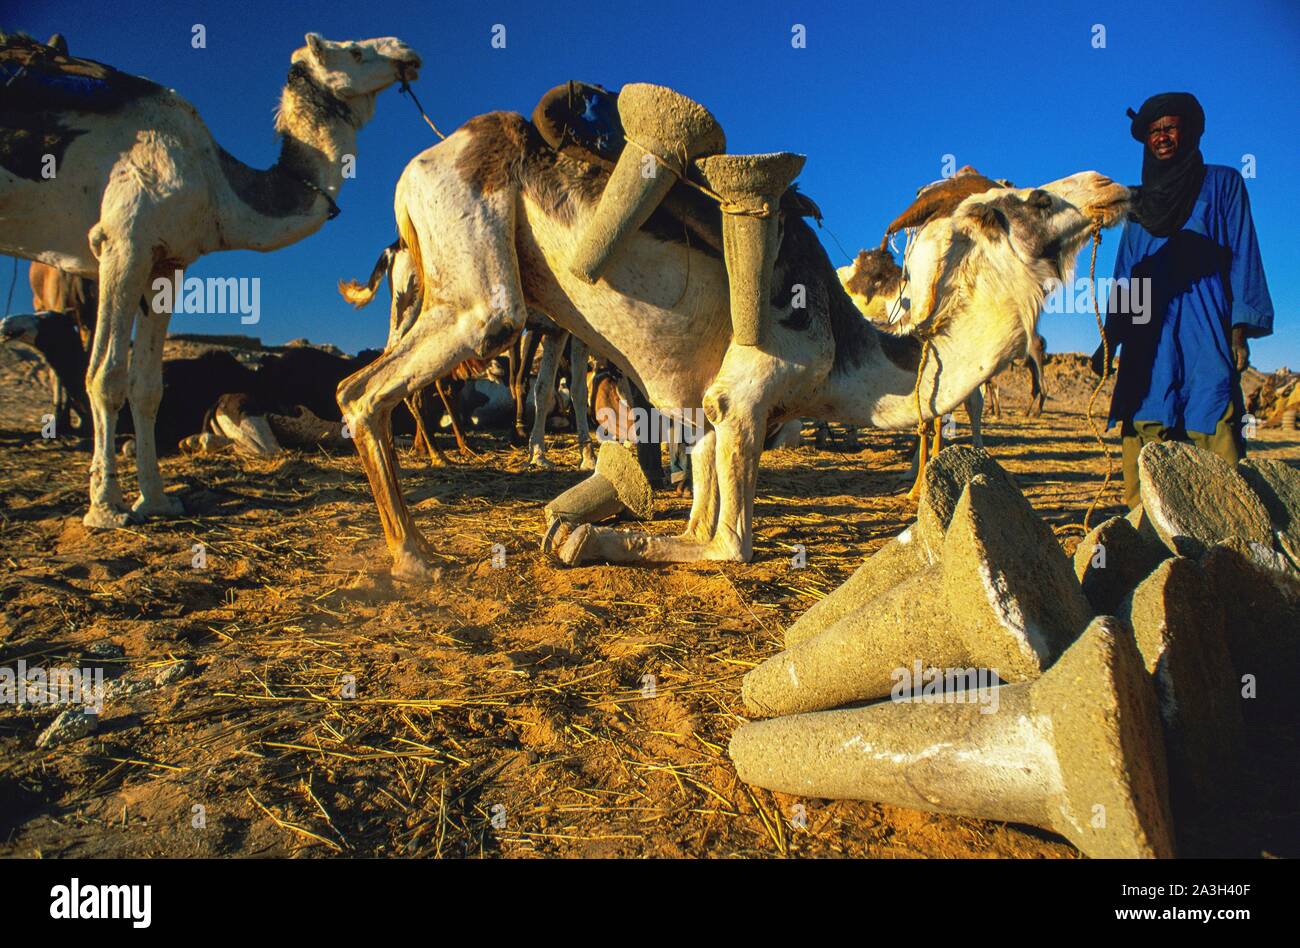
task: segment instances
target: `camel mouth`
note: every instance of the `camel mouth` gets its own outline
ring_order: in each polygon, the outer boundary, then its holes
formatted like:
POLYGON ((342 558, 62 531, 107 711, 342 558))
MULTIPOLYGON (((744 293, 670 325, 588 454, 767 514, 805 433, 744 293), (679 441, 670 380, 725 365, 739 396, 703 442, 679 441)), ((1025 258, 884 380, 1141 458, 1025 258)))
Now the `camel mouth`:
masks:
POLYGON ((1095 199, 1091 201, 1082 209, 1085 215, 1106 227, 1112 226, 1128 211, 1132 196, 1131 191, 1123 185, 1111 184, 1095 199))
POLYGON ((399 80, 403 82, 413 82, 419 78, 419 71, 422 66, 422 58, 412 51, 395 60, 397 65, 397 72, 399 80))

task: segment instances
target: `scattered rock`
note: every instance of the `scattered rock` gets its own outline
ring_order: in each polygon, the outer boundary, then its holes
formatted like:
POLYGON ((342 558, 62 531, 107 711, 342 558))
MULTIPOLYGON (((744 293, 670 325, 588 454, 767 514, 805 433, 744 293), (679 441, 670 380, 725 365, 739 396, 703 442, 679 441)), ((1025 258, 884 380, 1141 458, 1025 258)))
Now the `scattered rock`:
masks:
POLYGON ((106 701, 116 700, 151 691, 156 689, 157 685, 155 680, 124 676, 108 683, 105 687, 104 696, 106 701))
POLYGON ((162 668, 154 678, 155 686, 162 687, 169 685, 189 676, 195 672, 196 666, 194 662, 187 660, 183 660, 162 668))
POLYGON ((42 748, 52 747, 72 742, 92 733, 97 729, 98 717, 79 707, 65 709, 37 738, 36 746, 42 748))
POLYGON ((81 653, 83 660, 102 661, 110 661, 123 658, 125 654, 124 647, 109 641, 99 641, 84 648, 81 653))
POLYGON ((1233 537, 1271 547, 1272 535, 1268 514, 1260 500, 1231 464, 1211 452, 1179 442, 1161 442, 1143 446, 1138 461, 1141 500, 1144 511, 1161 540, 1175 554, 1196 558, 1218 542, 1233 537))

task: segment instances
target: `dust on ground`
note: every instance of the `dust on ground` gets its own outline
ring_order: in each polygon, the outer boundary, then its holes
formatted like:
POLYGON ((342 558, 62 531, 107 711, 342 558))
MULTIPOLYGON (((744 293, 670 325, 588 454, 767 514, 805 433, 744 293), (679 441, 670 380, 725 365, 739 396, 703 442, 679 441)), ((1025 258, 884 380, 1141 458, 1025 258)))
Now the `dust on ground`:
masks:
MULTIPOLYGON (((583 477, 572 438, 555 439, 556 472, 527 470, 522 451, 478 433, 480 460, 437 469, 407 452, 403 482, 415 516, 444 563, 440 580, 426 587, 393 586, 373 502, 355 457, 299 454, 271 462, 230 457, 165 459, 164 474, 188 515, 109 533, 82 527, 89 456, 83 444, 39 438, 45 392, 31 363, 5 353, 0 373, 7 394, 0 420, 0 665, 101 666, 115 685, 94 736, 42 750, 35 743, 59 709, 36 705, 0 709, 0 855, 11 856, 805 856, 1074 858, 1077 851, 1057 837, 1034 829, 858 802, 805 800, 740 784, 724 749, 743 716, 739 679, 781 646, 782 630, 912 518, 913 506, 896 490, 912 446, 906 434, 864 433, 862 450, 803 448, 765 454, 759 485, 753 563, 563 569, 538 549, 544 503, 583 477), (199 545, 207 566, 193 568, 199 545)), ((1055 527, 1079 522, 1106 468, 1082 414, 1088 379, 1082 357, 1063 356, 1048 366, 1049 390, 1060 393, 1040 419, 1023 419, 1024 370, 1003 377, 1004 414, 984 425, 989 449, 1016 476, 1037 510, 1055 527)), ((1240 851, 1296 853, 1296 816, 1286 804, 1257 814, 1258 836, 1238 842, 1240 851)), ((1260 430, 1255 455, 1300 460, 1300 434, 1260 430)), ((690 500, 657 493, 654 531, 677 532, 686 520, 690 500)), ((1118 509, 1113 496, 1093 522, 1118 509)))

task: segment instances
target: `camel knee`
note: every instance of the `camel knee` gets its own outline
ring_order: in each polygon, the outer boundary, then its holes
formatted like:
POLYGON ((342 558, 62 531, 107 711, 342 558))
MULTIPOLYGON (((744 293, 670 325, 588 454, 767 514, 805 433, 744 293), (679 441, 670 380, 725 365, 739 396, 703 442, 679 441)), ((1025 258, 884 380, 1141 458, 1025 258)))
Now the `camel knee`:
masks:
POLYGON ((156 417, 162 396, 162 385, 152 379, 130 379, 128 387, 133 410, 146 417, 156 417))
POLYGON ((115 364, 111 362, 106 362, 91 369, 87 374, 86 383, 87 393, 94 402, 116 409, 120 408, 127 398, 128 370, 126 364, 115 364))

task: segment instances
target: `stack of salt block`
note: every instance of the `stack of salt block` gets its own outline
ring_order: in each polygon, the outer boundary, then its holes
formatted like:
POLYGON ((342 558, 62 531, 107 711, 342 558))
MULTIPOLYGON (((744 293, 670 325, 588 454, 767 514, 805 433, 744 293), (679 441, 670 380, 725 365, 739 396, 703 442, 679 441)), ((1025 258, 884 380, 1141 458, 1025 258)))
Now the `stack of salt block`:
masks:
POLYGON ((984 451, 954 445, 928 464, 917 521, 870 557, 850 579, 804 614, 786 633, 786 649, 747 675, 742 694, 756 720, 739 728, 729 748, 742 780, 774 790, 813 797, 859 799, 1050 828, 1092 856, 1165 856, 1180 853, 1207 853, 1207 825, 1228 839, 1246 799, 1241 780, 1243 736, 1268 735, 1280 721, 1295 721, 1290 686, 1300 661, 1300 474, 1278 462, 1244 462, 1239 473, 1216 455, 1168 442, 1145 447, 1139 461, 1143 506, 1130 517, 1107 520, 1082 540, 1072 564, 1012 480, 984 451), (977 684, 976 669, 991 669, 999 685, 962 694, 898 686, 912 669, 937 669, 940 679, 977 684))

